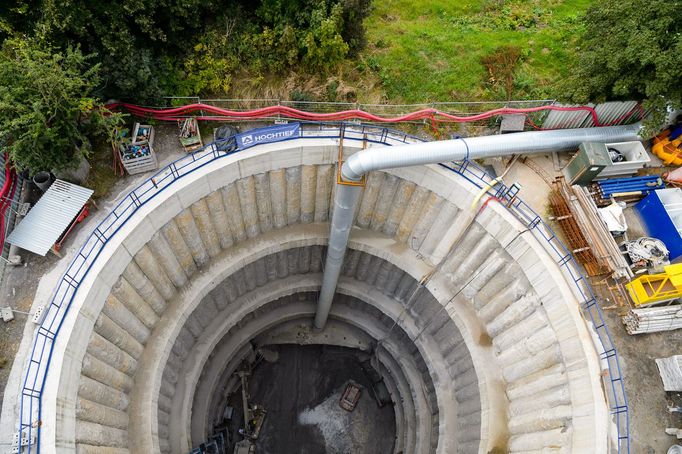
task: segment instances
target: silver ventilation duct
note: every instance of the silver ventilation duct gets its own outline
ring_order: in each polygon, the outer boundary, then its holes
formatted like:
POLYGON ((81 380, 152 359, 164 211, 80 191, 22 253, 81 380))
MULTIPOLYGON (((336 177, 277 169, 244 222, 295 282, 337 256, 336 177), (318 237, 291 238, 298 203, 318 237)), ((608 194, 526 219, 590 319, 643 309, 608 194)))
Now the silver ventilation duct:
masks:
MULTIPOLYGON (((499 135, 420 143, 394 147, 370 148, 352 155, 343 165, 341 170, 342 178, 347 181, 359 181, 363 175, 371 171, 393 168, 521 154, 530 154, 577 149, 580 143, 587 142, 613 143, 618 142, 642 140, 639 134, 641 127, 639 123, 634 125, 545 131, 536 131, 499 135)), ((336 289, 354 218, 355 208, 362 189, 358 186, 340 184, 337 188, 334 204, 329 242, 321 291, 314 323, 316 329, 323 329, 326 323, 336 289)))

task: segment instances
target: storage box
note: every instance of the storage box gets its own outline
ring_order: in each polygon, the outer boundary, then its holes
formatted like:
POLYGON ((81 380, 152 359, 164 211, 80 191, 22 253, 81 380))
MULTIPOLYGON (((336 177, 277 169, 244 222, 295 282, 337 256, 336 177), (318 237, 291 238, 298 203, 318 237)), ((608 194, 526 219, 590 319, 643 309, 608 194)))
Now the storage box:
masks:
POLYGON ((190 153, 201 149, 203 146, 200 130, 197 120, 193 118, 188 118, 184 120, 178 120, 179 134, 179 140, 186 152, 190 153))
POLYGON ((587 142, 580 144, 578 152, 571 160, 563 170, 564 175, 569 183, 585 185, 595 180, 635 175, 640 168, 650 162, 650 157, 641 143, 633 140, 633 142, 606 143, 587 142), (625 159, 620 162, 613 162, 609 154, 609 148, 619 151, 625 159))
POLYGON ((123 166, 130 175, 142 173, 158 169, 158 162, 153 147, 155 131, 151 125, 142 125, 135 123, 130 145, 120 147, 121 159, 123 166))
POLYGON ((650 162, 651 159, 641 142, 637 141, 629 142, 609 143, 605 144, 608 153, 609 148, 617 150, 625 157, 625 160, 620 162, 611 162, 598 174, 597 179, 603 179, 615 176, 626 176, 636 174, 638 170, 650 162))
POLYGON ((585 185, 593 181, 611 162, 605 145, 601 143, 587 142, 580 144, 578 152, 573 157, 563 170, 566 179, 571 185, 578 184, 585 185))

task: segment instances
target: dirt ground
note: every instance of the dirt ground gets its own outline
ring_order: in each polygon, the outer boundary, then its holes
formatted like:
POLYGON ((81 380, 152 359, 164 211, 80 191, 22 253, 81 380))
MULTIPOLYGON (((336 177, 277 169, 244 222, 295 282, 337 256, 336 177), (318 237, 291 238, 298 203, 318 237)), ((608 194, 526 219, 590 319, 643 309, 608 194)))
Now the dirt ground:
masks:
MULTIPOLYGON (((92 207, 90 216, 77 226, 66 241, 61 252, 63 259, 50 252, 44 257, 25 251, 21 252, 23 266, 5 266, 0 277, 0 307, 10 306, 15 311, 30 312, 41 278, 60 266, 65 266, 86 236, 121 198, 142 181, 150 177, 152 172, 119 178, 106 196, 95 201, 98 208, 92 207)), ((32 316, 15 312, 15 319, 7 323, 0 321, 0 407, 4 397, 4 393, 12 365, 23 335, 25 324, 32 316)), ((176 132, 177 128, 175 124, 162 124, 156 126, 156 137, 154 147, 161 168, 182 156, 184 152, 177 139, 176 132)), ((33 203, 38 200, 40 192, 31 184, 31 197, 29 201, 33 203)))
MULTIPOLYGON (((37 286, 41 276, 50 270, 59 260, 57 256, 49 253, 44 257, 29 253, 22 253, 23 266, 5 266, 0 285, 0 306, 10 306, 14 311, 14 320, 7 322, 0 321, 0 406, 3 400, 5 388, 13 361, 22 338, 25 323, 32 317, 22 312, 30 312, 37 286)), ((38 200, 40 192, 33 186, 28 200, 31 204, 38 200)))
MULTIPOLYGON (((276 362, 264 362, 259 365, 250 379, 250 394, 253 402, 264 405, 268 412, 257 445, 257 452, 267 454, 288 453, 315 454, 323 452, 330 454, 371 454, 392 452, 395 435, 395 416, 391 404, 380 408, 370 393, 371 383, 363 371, 354 349, 314 346, 280 345, 267 347, 278 353, 276 362), (365 388, 354 411, 348 412, 340 408, 338 402, 349 379, 365 388)), ((239 405, 234 407, 239 414, 239 405)))
MULTIPOLYGON (((616 310, 605 310, 605 317, 614 343, 618 352, 629 405, 630 415, 631 454, 663 454, 676 442, 675 438, 664 433, 666 427, 682 428, 682 415, 678 413, 667 413, 667 401, 672 397, 665 394, 655 359, 682 354, 682 330, 658 333, 644 334, 632 336, 627 333, 616 310)), ((677 440, 677 444, 682 444, 682 440, 677 440)))
MULTIPOLYGON (((682 441, 665 433, 665 428, 670 427, 682 428, 682 414, 667 412, 668 401, 677 397, 665 392, 654 359, 682 354, 682 330, 633 336, 627 333, 621 321, 621 315, 627 311, 623 308, 614 308, 614 301, 600 301, 602 308, 609 308, 604 310, 605 319, 618 352, 629 405, 631 444, 631 454, 665 454, 670 446, 676 443, 682 445, 682 441)), ((518 181, 521 187, 519 196, 547 222, 549 214, 547 199, 550 189, 545 178, 560 175, 559 169, 568 161, 568 154, 562 154, 553 160, 551 155, 540 155, 529 158, 526 162, 516 161, 503 179, 507 186, 518 181)), ((643 224, 633 207, 629 207, 624 212, 628 226, 628 235, 631 240, 646 235, 643 224)), ((486 163, 493 166, 498 175, 504 171, 506 162, 498 159, 486 163)))

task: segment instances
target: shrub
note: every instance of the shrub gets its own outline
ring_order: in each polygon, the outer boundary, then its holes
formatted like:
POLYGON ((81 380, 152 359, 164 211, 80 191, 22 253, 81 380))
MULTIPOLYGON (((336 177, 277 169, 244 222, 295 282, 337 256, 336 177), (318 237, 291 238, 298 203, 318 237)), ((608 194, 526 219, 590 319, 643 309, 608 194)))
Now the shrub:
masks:
POLYGON ((68 48, 63 54, 34 40, 11 39, 4 42, 0 54, 0 141, 6 144, 11 160, 18 169, 59 171, 73 166, 89 154, 90 146, 88 135, 103 134, 109 137, 114 129, 121 121, 121 115, 108 112, 92 94, 99 81, 99 65, 91 66, 87 63, 91 57, 85 56, 76 48, 68 48))
POLYGON ((511 99, 514 87, 514 75, 517 65, 521 59, 521 49, 515 46, 503 46, 497 48, 494 52, 481 58, 481 61, 487 71, 488 78, 487 83, 494 89, 501 86, 504 89, 507 99, 511 99))

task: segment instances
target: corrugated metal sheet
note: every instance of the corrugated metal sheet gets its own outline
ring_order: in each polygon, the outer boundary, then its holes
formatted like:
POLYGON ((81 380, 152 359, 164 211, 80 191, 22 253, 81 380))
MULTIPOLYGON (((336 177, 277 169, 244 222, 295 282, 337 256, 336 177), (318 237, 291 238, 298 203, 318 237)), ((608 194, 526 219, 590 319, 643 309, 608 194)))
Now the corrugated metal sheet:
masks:
MULTIPOLYGON (((628 123, 632 118, 632 113, 636 111, 639 104, 635 101, 627 101, 625 102, 607 102, 593 106, 595 110, 600 123, 603 125, 618 125, 628 123)), ((594 126, 591 115, 581 127, 587 127, 594 126)))
MULTIPOLYGON (((616 125, 629 124, 642 118, 644 114, 637 101, 627 101, 623 102, 615 101, 603 103, 597 105, 591 104, 586 105, 594 108, 597 115, 598 120, 601 125, 616 125)), ((550 111, 543 121, 542 127, 548 129, 580 128, 594 126, 594 122, 592 116, 589 111, 550 111)), ((573 107, 567 105, 564 107, 573 107)))
MULTIPOLYGON (((590 116, 589 112, 584 110, 578 111, 555 111, 553 110, 548 113, 542 123, 542 127, 546 129, 562 129, 579 128, 585 122, 586 118, 590 116)), ((572 106, 564 106, 568 108, 572 106)))
POLYGON ((60 180, 56 180, 8 237, 7 242, 43 256, 47 253, 82 208, 94 191, 83 187, 60 180))

